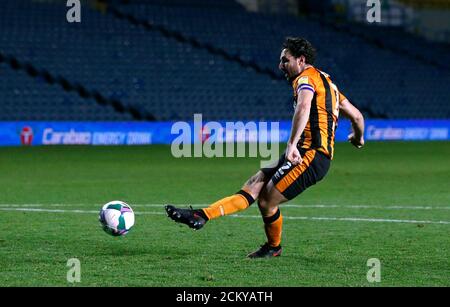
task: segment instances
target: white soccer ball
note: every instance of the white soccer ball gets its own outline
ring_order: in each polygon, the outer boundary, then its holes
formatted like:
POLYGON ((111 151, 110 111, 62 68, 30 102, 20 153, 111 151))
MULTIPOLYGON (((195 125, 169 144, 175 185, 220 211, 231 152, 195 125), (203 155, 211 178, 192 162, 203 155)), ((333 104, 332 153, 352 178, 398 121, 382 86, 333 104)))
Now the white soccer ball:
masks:
POLYGON ((135 218, 134 213, 131 207, 126 203, 122 201, 111 201, 103 206, 100 211, 99 216, 99 220, 101 224, 104 231, 109 234, 115 236, 122 236, 128 233, 129 230, 133 227, 135 222, 135 218))

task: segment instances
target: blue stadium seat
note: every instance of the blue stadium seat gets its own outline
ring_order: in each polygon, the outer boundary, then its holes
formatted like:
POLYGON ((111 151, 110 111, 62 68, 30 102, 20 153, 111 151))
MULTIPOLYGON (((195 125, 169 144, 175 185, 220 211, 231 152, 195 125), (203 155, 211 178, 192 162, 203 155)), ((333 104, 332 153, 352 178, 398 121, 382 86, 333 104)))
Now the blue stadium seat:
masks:
MULTIPOLYGON (((214 120, 239 119, 266 119, 272 115, 276 119, 289 119, 292 115, 291 89, 285 81, 276 80, 206 50, 166 36, 159 31, 150 31, 124 20, 86 8, 83 12, 83 22, 77 25, 69 24, 60 16, 61 8, 53 3, 18 0, 0 2, 0 26, 3 34, 0 38, 0 51, 71 81, 97 91, 107 98, 118 99, 124 104, 150 113, 160 120, 191 120, 194 112, 202 112, 205 119, 214 120)), ((449 113, 447 88, 450 81, 448 71, 427 65, 410 57, 377 47, 356 36, 323 25, 313 20, 292 17, 249 13, 233 0, 142 0, 123 5, 118 1, 112 1, 122 11, 214 47, 277 73, 280 46, 286 35, 304 36, 312 41, 319 51, 317 66, 329 73, 343 92, 357 105, 371 111, 372 116, 417 118, 423 115, 444 119, 449 113)), ((43 110, 56 110, 47 114, 58 118, 132 119, 129 114, 120 114, 111 107, 100 106, 92 99, 83 99, 75 92, 65 92, 56 85, 51 86, 39 79, 34 79, 1 63, 0 74, 7 73, 8 81, 0 86, 0 91, 8 97, 2 105, 26 106, 35 105, 43 110)), ((415 39, 389 29, 381 29, 380 39, 387 44, 396 44, 410 50, 415 39)), ((450 55, 443 46, 416 51, 430 50, 429 58, 438 53, 445 59, 450 55)), ((38 117, 35 113, 6 112, 1 118, 17 119, 22 116, 38 117)))

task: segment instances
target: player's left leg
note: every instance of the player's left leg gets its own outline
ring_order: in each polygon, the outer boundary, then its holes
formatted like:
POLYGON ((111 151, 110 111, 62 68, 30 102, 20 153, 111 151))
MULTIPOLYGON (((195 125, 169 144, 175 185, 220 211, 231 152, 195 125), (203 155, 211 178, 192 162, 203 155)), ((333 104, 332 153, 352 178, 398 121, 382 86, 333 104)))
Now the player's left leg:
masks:
POLYGON ((264 224, 264 228, 267 239, 267 242, 256 251, 248 255, 249 258, 254 258, 275 257, 281 255, 281 238, 283 222, 283 217, 279 208, 279 205, 289 200, 274 187, 273 181, 269 181, 260 194, 258 201, 258 207, 262 216, 264 224))
POLYGON ((258 205, 263 218, 265 231, 267 238, 267 242, 257 251, 248 255, 251 258, 272 257, 281 255, 281 238, 283 219, 278 206, 283 203, 296 197, 306 189, 323 179, 327 172, 330 166, 330 159, 322 153, 315 150, 300 151, 303 159, 301 165, 294 165, 288 161, 283 164, 274 175, 262 191, 258 200, 258 205))

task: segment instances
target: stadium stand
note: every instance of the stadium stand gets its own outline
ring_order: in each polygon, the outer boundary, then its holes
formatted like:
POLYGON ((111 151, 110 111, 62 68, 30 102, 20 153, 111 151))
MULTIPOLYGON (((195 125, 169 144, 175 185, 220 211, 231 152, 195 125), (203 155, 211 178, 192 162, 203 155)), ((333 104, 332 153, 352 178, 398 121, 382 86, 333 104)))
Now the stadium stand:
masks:
MULTIPOLYGON (((0 64, 0 76, 6 80, 2 85, 3 103, 10 110, 2 115, 2 120, 35 119, 39 110, 46 114, 45 119, 125 120, 140 119, 171 120, 191 120, 194 113, 202 113, 206 120, 250 120, 291 119, 292 105, 289 86, 277 70, 280 45, 286 35, 305 36, 317 47, 319 54, 317 66, 329 73, 344 93, 370 117, 387 118, 448 118, 450 114, 446 87, 450 80, 448 69, 443 65, 430 65, 419 56, 412 56, 401 51, 377 45, 358 34, 342 28, 334 28, 310 18, 250 13, 234 1, 180 0, 114 1, 102 12, 83 4, 82 23, 69 24, 65 19, 66 8, 63 2, 50 3, 18 0, 0 2, 0 25, 4 32, 0 39, 0 52, 6 57, 15 58, 22 63, 30 63, 40 72, 45 71, 59 81, 60 87, 47 84, 45 75, 25 69, 12 69, 12 60, 0 64), (88 95, 70 89, 78 85, 86 91, 88 95), (23 93, 36 93, 31 96, 23 93)), ((395 44, 395 37, 386 31, 386 37, 378 36, 388 44, 395 44)), ((401 47, 410 49, 415 39, 411 39, 401 47)), ((447 49, 430 48, 430 53, 447 49)))
MULTIPOLYGON (((443 60, 442 68, 428 66, 425 61, 388 49, 386 45, 381 47, 345 29, 331 27, 311 19, 299 19, 289 16, 254 14, 241 10, 229 11, 211 8, 207 11, 195 7, 186 9, 140 3, 123 5, 125 11, 144 18, 154 24, 161 24, 168 28, 205 42, 217 45, 229 52, 246 60, 252 60, 264 67, 276 70, 273 60, 278 58, 279 52, 272 42, 281 42, 286 35, 297 35, 306 37, 317 47, 319 54, 317 66, 330 73, 342 90, 371 117, 404 118, 447 118, 449 113, 445 87, 450 79, 443 60), (419 90, 423 82, 435 89, 431 93, 419 90), (432 104, 423 105, 423 101, 432 101, 432 104)), ((425 49, 429 49, 428 59, 435 59, 437 50, 433 44, 421 41, 425 49)), ((409 38, 408 45, 400 45, 400 52, 407 48, 414 50, 418 43, 409 38)), ((388 35, 385 42, 392 45, 395 41, 395 36, 390 39, 388 35)), ((369 29, 367 36, 378 31, 379 27, 369 29)))
POLYGON ((68 92, 57 86, 49 84, 41 78, 30 78, 25 71, 17 71, 13 69, 8 65, 0 65, 0 96, 2 101, 1 105, 0 120, 98 120, 119 120, 128 121, 133 119, 129 114, 117 112, 112 106, 102 106, 97 104, 91 99, 86 99, 68 92))

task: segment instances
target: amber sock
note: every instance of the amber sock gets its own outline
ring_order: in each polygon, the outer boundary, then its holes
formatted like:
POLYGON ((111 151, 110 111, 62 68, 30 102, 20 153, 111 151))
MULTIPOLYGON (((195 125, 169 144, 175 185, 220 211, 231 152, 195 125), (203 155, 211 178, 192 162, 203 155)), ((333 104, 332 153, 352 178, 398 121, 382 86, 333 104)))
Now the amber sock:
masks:
POLYGON ((240 191, 233 195, 222 199, 214 203, 208 207, 203 209, 202 210, 209 220, 217 218, 221 216, 228 215, 241 211, 247 208, 255 201, 251 195, 244 190, 240 190, 240 191))
POLYGON ((275 247, 279 246, 281 242, 282 228, 283 219, 279 208, 276 213, 273 215, 269 217, 263 217, 264 222, 264 226, 269 246, 274 247, 275 247))

